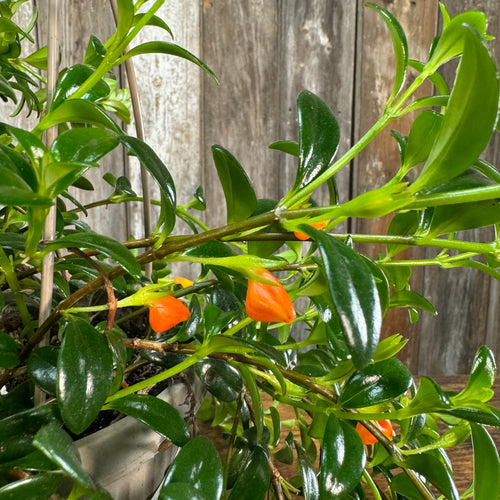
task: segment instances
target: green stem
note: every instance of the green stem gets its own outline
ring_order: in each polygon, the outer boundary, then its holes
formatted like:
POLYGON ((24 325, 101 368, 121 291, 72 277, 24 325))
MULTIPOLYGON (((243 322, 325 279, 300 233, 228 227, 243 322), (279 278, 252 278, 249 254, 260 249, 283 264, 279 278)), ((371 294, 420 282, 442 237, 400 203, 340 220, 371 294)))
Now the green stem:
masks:
POLYGON ((9 258, 1 246, 0 247, 0 265, 4 273, 8 284, 11 290, 19 312, 23 324, 30 337, 33 332, 32 318, 27 308, 22 291, 13 266, 9 258))
POLYGON ((392 121, 395 117, 385 112, 354 146, 349 149, 340 159, 335 162, 320 175, 296 193, 291 192, 282 199, 277 206, 280 208, 287 208, 296 206, 308 198, 314 190, 329 179, 343 167, 348 163, 382 131, 390 121, 392 121))
POLYGON ((436 193, 425 195, 418 195, 415 201, 406 206, 405 209, 411 210, 422 209, 432 206, 436 206, 475 202, 495 199, 500 197, 500 184, 487 186, 442 193, 436 193))
POLYGON ((363 477, 366 482, 367 483, 374 498, 374 500, 382 500, 382 498, 375 483, 369 473, 365 470, 363 472, 363 477))

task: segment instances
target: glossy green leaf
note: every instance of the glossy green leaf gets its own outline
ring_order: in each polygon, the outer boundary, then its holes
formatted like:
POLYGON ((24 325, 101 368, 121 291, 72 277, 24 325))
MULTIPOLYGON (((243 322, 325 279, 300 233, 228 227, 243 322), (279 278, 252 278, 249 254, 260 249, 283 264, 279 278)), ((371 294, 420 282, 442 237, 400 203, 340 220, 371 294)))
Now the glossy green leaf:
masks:
POLYGON ((410 187, 413 192, 440 184, 466 170, 477 158, 488 143, 495 127, 499 97, 499 87, 495 63, 477 33, 467 26, 461 26, 460 29, 465 41, 464 52, 457 73, 455 82, 443 120, 428 159, 418 178, 410 187))
POLYGON ((84 123, 106 128, 121 134, 121 128, 97 105, 90 101, 82 99, 71 99, 63 102, 54 110, 48 113, 33 130, 33 133, 40 134, 50 127, 64 123, 84 123))
POLYGON ((186 255, 197 257, 208 258, 216 258, 236 256, 236 252, 227 244, 219 241, 211 241, 193 247, 185 252, 186 255))
POLYGON ((398 411, 403 415, 413 416, 424 413, 428 413, 451 408, 452 404, 449 398, 443 391, 435 381, 428 377, 421 377, 418 389, 416 395, 410 402, 407 407, 398 411))
POLYGON ((391 490, 398 493, 408 500, 425 500, 417 488, 406 474, 401 473, 394 476, 390 482, 391 490))
POLYGON ((80 178, 83 174, 91 166, 87 163, 59 162, 52 162, 49 160, 44 163, 41 183, 43 192, 53 199, 58 196, 80 178))
POLYGON ((364 5, 374 9, 379 13, 386 23, 391 35, 396 61, 396 69, 394 86, 389 102, 398 94, 402 87, 405 79, 406 70, 408 63, 408 45, 404 31, 395 17, 386 9, 372 2, 368 2, 364 5))
POLYGON ((143 167, 152 175, 159 187, 162 194, 162 209, 164 220, 164 231, 169 234, 174 227, 175 221, 176 197, 175 185, 171 175, 167 168, 151 147, 144 142, 134 137, 122 135, 119 141, 126 146, 132 154, 136 156, 143 167))
POLYGON ((28 380, 19 384, 13 388, 5 395, 0 400, 0 420, 15 414, 16 413, 31 409, 34 405, 34 384, 29 380, 28 380))
POLYGON ((300 230, 311 237, 317 244, 322 257, 327 278, 331 298, 341 323, 343 336, 352 356, 353 362, 358 369, 365 367, 370 361, 376 349, 380 335, 382 316, 379 295, 374 277, 365 261, 357 252, 327 233, 315 229, 310 226, 301 225, 300 230))
POLYGON ((448 414, 468 421, 490 426, 500 427, 500 411, 494 406, 478 401, 468 402, 466 407, 457 408, 444 411, 441 409, 441 413, 448 414))
POLYGON ((56 464, 74 480, 78 483, 86 488, 93 489, 95 488, 94 482, 82 467, 78 451, 70 436, 63 430, 59 424, 51 423, 41 428, 35 436, 33 442, 34 446, 40 450, 56 464))
POLYGON ((59 486, 62 482, 64 478, 63 474, 59 472, 43 472, 36 475, 28 477, 24 479, 10 483, 0 488, 0 498, 3 500, 18 500, 22 499, 39 500, 47 500, 52 494, 56 492, 59 486))
POLYGON ((168 403, 153 396, 142 394, 134 394, 110 402, 106 405, 106 409, 112 409, 133 417, 148 425, 152 429, 168 438, 171 442, 178 446, 183 446, 189 441, 190 435, 187 425, 177 410, 168 403))
POLYGON ((115 35, 116 39, 118 43, 124 39, 128 33, 132 25, 134 17, 134 7, 133 0, 117 0, 117 29, 115 35))
POLYGON ((31 66, 35 67, 35 68, 43 70, 47 70, 47 61, 48 47, 44 46, 27 56, 23 58, 23 61, 31 66))
POLYGON ((17 354, 18 349, 18 345, 16 341, 9 336, 8 334, 0 332, 0 368, 13 368, 19 364, 19 360, 17 354))
POLYGON ((239 476, 229 495, 228 500, 264 500, 270 485, 270 470, 269 459, 266 453, 262 447, 256 446, 250 453, 244 468, 240 470, 239 476))
MULTIPOLYGON (((157 16, 152 16, 148 21, 146 25, 149 26, 153 26, 158 27, 164 30, 173 38, 173 34, 170 28, 165 22, 164 20, 157 16)), ((133 22, 133 26, 134 26, 143 18, 144 14, 140 13, 134 16, 133 22)))
POLYGON ((405 392, 410 387, 412 380, 412 375, 403 363, 396 358, 390 358, 383 361, 371 364, 363 369, 357 371, 348 379, 343 388, 339 398, 339 403, 346 408, 361 408, 371 406, 396 398, 405 392))
POLYGON ((183 58, 197 65, 208 73, 217 84, 218 82, 217 78, 211 69, 202 61, 197 57, 185 49, 171 42, 159 41, 151 41, 138 45, 130 50, 115 63, 120 64, 131 57, 144 54, 157 53, 172 55, 183 58))
POLYGON ((217 451, 211 442, 206 437, 200 436, 193 439, 184 445, 168 470, 160 492, 160 500, 182 500, 189 498, 204 500, 219 500, 222 493, 223 481, 222 466, 217 451), (185 487, 180 485, 190 485, 185 487))
POLYGON ((112 379, 113 364, 111 353, 105 340, 89 323, 79 317, 72 317, 69 322, 62 343, 58 363, 57 398, 63 420, 69 430, 76 434, 83 432, 97 416, 108 395, 112 379))
POLYGON ((59 348, 55 346, 46 346, 34 350, 28 360, 27 367, 28 373, 30 376, 39 387, 51 396, 56 396, 57 370, 57 363, 59 351, 59 348))
POLYGON ((228 223, 236 222, 248 218, 254 211, 257 205, 257 199, 255 193, 248 177, 243 168, 232 154, 221 146, 215 145, 211 147, 213 158, 221 184, 223 188, 226 202, 227 216, 228 223))
POLYGON ((6 167, 24 180, 33 191, 36 191, 38 187, 38 182, 37 175, 34 168, 24 157, 19 154, 12 148, 6 145, 0 144, 0 164, 4 167, 6 167))
POLYGON ((437 313, 434 307, 426 298, 415 292, 410 290, 402 290, 397 292, 390 297, 390 302, 389 307, 392 308, 411 307, 421 309, 430 313, 434 315, 437 313))
POLYGON ((34 451, 32 441, 35 435, 42 426, 51 422, 55 421, 58 417, 57 407, 53 404, 41 406, 20 412, 8 417, 0 420, 0 443, 2 443, 2 452, 0 455, 0 463, 7 462, 17 459, 34 451))
POLYGON ((276 141, 269 146, 270 149, 281 151, 296 157, 299 157, 300 153, 300 149, 298 143, 294 141, 276 141))
POLYGON ((359 435, 351 425, 338 419, 332 413, 328 419, 323 440, 321 454, 319 482, 319 496, 322 500, 339 499, 350 492, 361 480, 366 459, 363 444, 359 435))
POLYGON ((83 63, 96 67, 101 63, 106 53, 106 49, 99 39, 95 36, 91 34, 89 41, 86 51, 83 63))
POLYGON ((297 100, 298 123, 299 129, 299 161, 297 175, 292 192, 297 191, 310 183, 328 168, 336 153, 340 138, 340 133, 338 124, 327 105, 317 96, 311 92, 304 90, 300 94, 297 100))
POLYGON ((472 439, 474 459, 474 498, 484 500, 497 500, 500 496, 500 468, 498 452, 495 443, 488 432, 482 426, 475 424, 471 424, 472 439))
POLYGON ((276 451, 272 454, 274 459, 280 462, 285 464, 289 464, 289 465, 294 463, 294 458, 292 445, 293 441, 293 433, 289 432, 282 447, 276 451))
POLYGON ((304 500, 319 500, 319 487, 315 469, 311 459, 301 444, 295 441, 295 445, 297 452, 297 456, 299 468, 302 477, 304 500))
MULTIPOLYGON (((59 80, 51 106, 51 110, 55 109, 75 92, 94 72, 94 68, 84 64, 76 64, 65 70, 59 80)), ((108 95, 110 91, 108 84, 101 79, 97 84, 92 87, 86 94, 81 97, 83 100, 95 101, 108 95)))
POLYGON ((46 151, 46 148, 43 142, 38 138, 36 134, 27 131, 23 129, 11 126, 5 127, 10 135, 15 138, 25 151, 32 164, 36 165, 43 157, 46 151))
POLYGON ((493 395, 492 387, 496 379, 497 369, 495 359, 491 350, 486 346, 481 346, 475 356, 472 366, 471 371, 466 387, 456 398, 452 398, 453 402, 466 396, 466 398, 475 399, 484 402, 488 401, 493 395))
POLYGON ((437 458, 429 453, 425 453, 420 455, 413 455, 405 459, 405 466, 415 471, 423 476, 441 492, 448 500, 459 500, 460 496, 455 485, 453 477, 447 467, 437 458))
POLYGON ((141 269, 130 250, 120 243, 106 236, 90 232, 86 233, 76 233, 61 237, 45 247, 44 254, 60 248, 71 248, 71 247, 92 249, 97 251, 103 255, 112 259, 119 264, 135 278, 140 278, 141 274, 141 269))
POLYGON ((58 135, 51 147, 50 151, 53 158, 57 162, 94 163, 116 147, 119 142, 117 134, 111 130, 91 128, 74 128, 66 131, 58 135))
POLYGON ((410 130, 407 141, 404 162, 401 170, 405 174, 414 167, 427 160, 436 138, 442 122, 443 116, 431 110, 425 110, 417 116, 410 130))
POLYGON ((2 179, 2 183, 0 186, 0 204, 10 206, 16 205, 23 206, 34 206, 49 207, 52 203, 52 199, 47 196, 38 194, 33 192, 28 184, 20 177, 10 170, 0 166, 0 176, 2 179))
POLYGON ((240 395, 243 388, 242 380, 238 371, 225 361, 217 359, 207 359, 195 365, 196 372, 210 393, 220 400, 227 402, 235 401, 240 395))

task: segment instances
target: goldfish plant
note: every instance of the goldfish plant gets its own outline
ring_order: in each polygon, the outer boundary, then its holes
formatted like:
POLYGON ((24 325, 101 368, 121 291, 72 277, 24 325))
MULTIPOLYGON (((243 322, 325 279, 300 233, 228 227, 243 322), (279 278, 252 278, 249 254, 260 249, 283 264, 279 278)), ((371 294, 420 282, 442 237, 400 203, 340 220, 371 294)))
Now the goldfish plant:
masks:
POLYGON ((217 76, 197 56, 169 40, 170 28, 157 14, 164 0, 117 0, 116 31, 105 41, 90 34, 83 61, 62 69, 53 46, 32 50, 34 17, 28 26, 17 26, 14 14, 26 0, 0 2, 0 98, 17 103, 16 112, 39 115, 32 129, 0 123, 0 269, 3 324, 0 339, 0 498, 60 498, 63 479, 73 484, 69 498, 111 498, 80 464, 75 441, 110 410, 137 418, 180 449, 161 481, 159 499, 253 500, 302 496, 306 499, 460 499, 498 500, 500 493, 499 458, 488 427, 500 427, 500 411, 489 403, 497 371, 492 351, 485 345, 476 352, 467 383, 460 392, 447 392, 428 376, 414 377, 398 356, 408 342, 400 333, 380 338, 385 314, 395 308, 433 312, 433 305, 409 285, 413 266, 471 267, 500 280, 500 171, 480 156, 498 130, 499 82, 496 65, 488 46, 487 17, 479 11, 466 11, 452 18, 441 3, 442 29, 424 61, 410 60, 406 34, 390 10, 368 2, 388 28, 396 60, 392 91, 380 117, 344 155, 336 157, 342 125, 318 95, 306 89, 297 98, 297 139, 274 137, 270 147, 295 159, 295 180, 280 200, 270 200, 253 188, 251 164, 247 169, 222 145, 212 146, 213 161, 224 192, 228 223, 211 229, 201 219, 203 210, 210 214, 200 185, 187 205, 178 205, 175 184, 165 164, 143 138, 126 134, 122 127, 136 101, 134 91, 120 88, 113 71, 138 55, 156 53, 187 59, 217 83, 217 76), (401 164, 388 182, 341 203, 334 178, 386 127, 396 128, 401 117, 414 119, 407 135, 392 131, 401 164), (209 395, 200 406, 199 418, 215 419, 227 435, 223 462, 210 439, 195 435, 174 407, 149 393, 151 389, 192 367, 209 395), (135 157, 160 189, 160 200, 138 197, 127 178, 112 179, 113 193, 87 207, 78 200, 79 190, 90 187, 85 173, 118 147, 135 157), (91 229, 79 215, 110 203, 126 204, 140 200, 162 207, 154 229, 121 242, 91 229), (446 451, 471 437, 474 479, 467 491, 459 491, 446 451), (344 234, 337 229, 344 220, 391 216, 389 229, 383 234, 344 234), (166 38, 129 47, 137 35, 154 25, 166 38), (494 228, 489 241, 467 241, 460 232, 481 227, 494 228), (435 259, 405 259, 403 250, 415 246, 435 249, 435 259), (358 251, 359 243, 382 244, 386 251, 373 259, 358 251), (297 464, 297 477, 282 478, 275 467, 280 460, 297 464), (322 184, 329 188, 329 203, 318 206, 314 194, 322 184), (456 61, 454 82, 450 85, 438 71, 456 61), (193 276, 175 276, 178 262, 192 263, 193 276), (284 423, 278 409, 288 404, 296 419, 284 423), (174 234, 175 221, 185 221, 190 234, 174 234), (145 365, 155 368, 144 378, 134 379, 134 373, 145 365), (285 441, 279 438, 285 425, 292 429, 285 441))

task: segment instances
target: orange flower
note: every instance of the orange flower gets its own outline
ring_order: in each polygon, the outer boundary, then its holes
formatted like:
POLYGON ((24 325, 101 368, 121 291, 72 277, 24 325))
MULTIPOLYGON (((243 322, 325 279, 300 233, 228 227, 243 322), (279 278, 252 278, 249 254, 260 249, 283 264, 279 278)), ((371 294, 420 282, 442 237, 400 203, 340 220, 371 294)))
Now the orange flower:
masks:
MULTIPOLYGON (((313 227, 319 230, 323 229, 327 225, 329 221, 327 220, 323 220, 325 221, 320 221, 315 223, 309 224, 313 227)), ((295 235, 297 239, 304 241, 309 239, 309 236, 303 233, 298 232, 294 232, 294 236, 295 235)))
POLYGON ((160 299, 152 301, 146 304, 149 308, 149 321, 151 328, 157 333, 163 332, 186 320, 190 317, 190 311, 180 300, 172 296, 167 296, 160 299))
POLYGON ((249 279, 245 306, 248 316, 254 320, 266 322, 280 322, 291 323, 295 317, 295 311, 291 300, 283 286, 271 273, 264 269, 254 269, 254 273, 277 284, 275 286, 249 279))
POLYGON ((174 283, 177 284, 181 285, 184 288, 186 288, 193 285, 193 281, 190 280, 183 277, 175 277, 173 280, 174 283))
MULTIPOLYGON (((362 440, 363 444, 368 445, 374 444, 378 441, 376 437, 371 433, 359 422, 358 422, 356 426, 356 430, 360 436, 362 440)), ((393 428, 390 420, 377 420, 376 423, 379 428, 383 434, 391 440, 393 436, 393 428)))

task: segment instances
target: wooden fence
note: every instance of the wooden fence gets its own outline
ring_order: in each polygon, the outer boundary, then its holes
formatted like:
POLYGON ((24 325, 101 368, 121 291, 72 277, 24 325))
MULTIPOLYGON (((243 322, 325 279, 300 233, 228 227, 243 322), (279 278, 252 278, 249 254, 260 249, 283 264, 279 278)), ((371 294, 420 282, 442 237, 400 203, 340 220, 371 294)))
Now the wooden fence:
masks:
MULTIPOLYGON (((176 42, 198 55, 213 69, 220 79, 219 87, 191 63, 160 55, 141 56, 135 59, 144 113, 146 140, 164 160, 177 183, 179 203, 188 202, 198 185, 202 185, 208 205, 206 222, 214 227, 225 222, 225 206, 211 155, 210 145, 217 143, 230 150, 247 169, 259 197, 279 199, 293 183, 294 164, 282 154, 268 149, 269 144, 280 139, 296 139, 296 97, 303 88, 315 92, 331 107, 340 124, 342 138, 339 153, 345 151, 378 117, 390 92, 393 75, 392 43, 385 24, 375 11, 364 7, 360 0, 169 0, 159 13, 172 28, 176 42)), ((440 313, 436 316, 423 313, 418 323, 410 325, 406 311, 395 311, 386 319, 385 334, 401 333, 410 339, 403 356, 413 371, 428 374, 454 374, 467 372, 477 348, 486 342, 500 356, 500 332, 499 283, 475 270, 446 270, 427 268, 413 272, 413 289, 428 297, 440 313)), ((60 2, 62 63, 69 64, 81 61, 91 32, 104 41, 112 31, 109 3, 102 0, 65 0, 60 2)), ((399 160, 395 143, 388 131, 381 134, 337 180, 342 199, 381 185, 397 171, 399 160)), ((383 0, 378 3, 391 10, 406 31, 410 48, 410 57, 423 60, 440 23, 438 0, 383 0)), ((123 240, 131 234, 141 237, 141 207, 131 205, 96 209, 89 215, 89 223, 106 233, 123 240)), ((490 19, 489 33, 497 36, 492 49, 500 54, 499 0, 450 0, 446 3, 451 16, 467 9, 483 10, 490 19)), ((140 192, 138 166, 117 151, 90 178, 97 179, 105 172, 128 176, 140 192)), ((388 222, 363 220, 341 228, 353 232, 381 231, 388 222)), ((39 43, 44 44, 48 0, 35 0, 40 13, 39 43)), ((84 199, 85 203, 106 198, 112 189, 102 185, 84 199)), ((485 156, 488 161, 500 164, 498 134, 485 156)), ((142 36, 141 41, 165 35, 153 28, 142 36)), ((409 255, 419 257, 435 255, 432 251, 411 250, 409 255)), ((408 133, 408 123, 398 122, 393 126, 404 133, 408 133)), ((466 233, 465 238, 485 238, 475 233, 466 233)), ((372 257, 379 250, 370 249, 372 257)))

